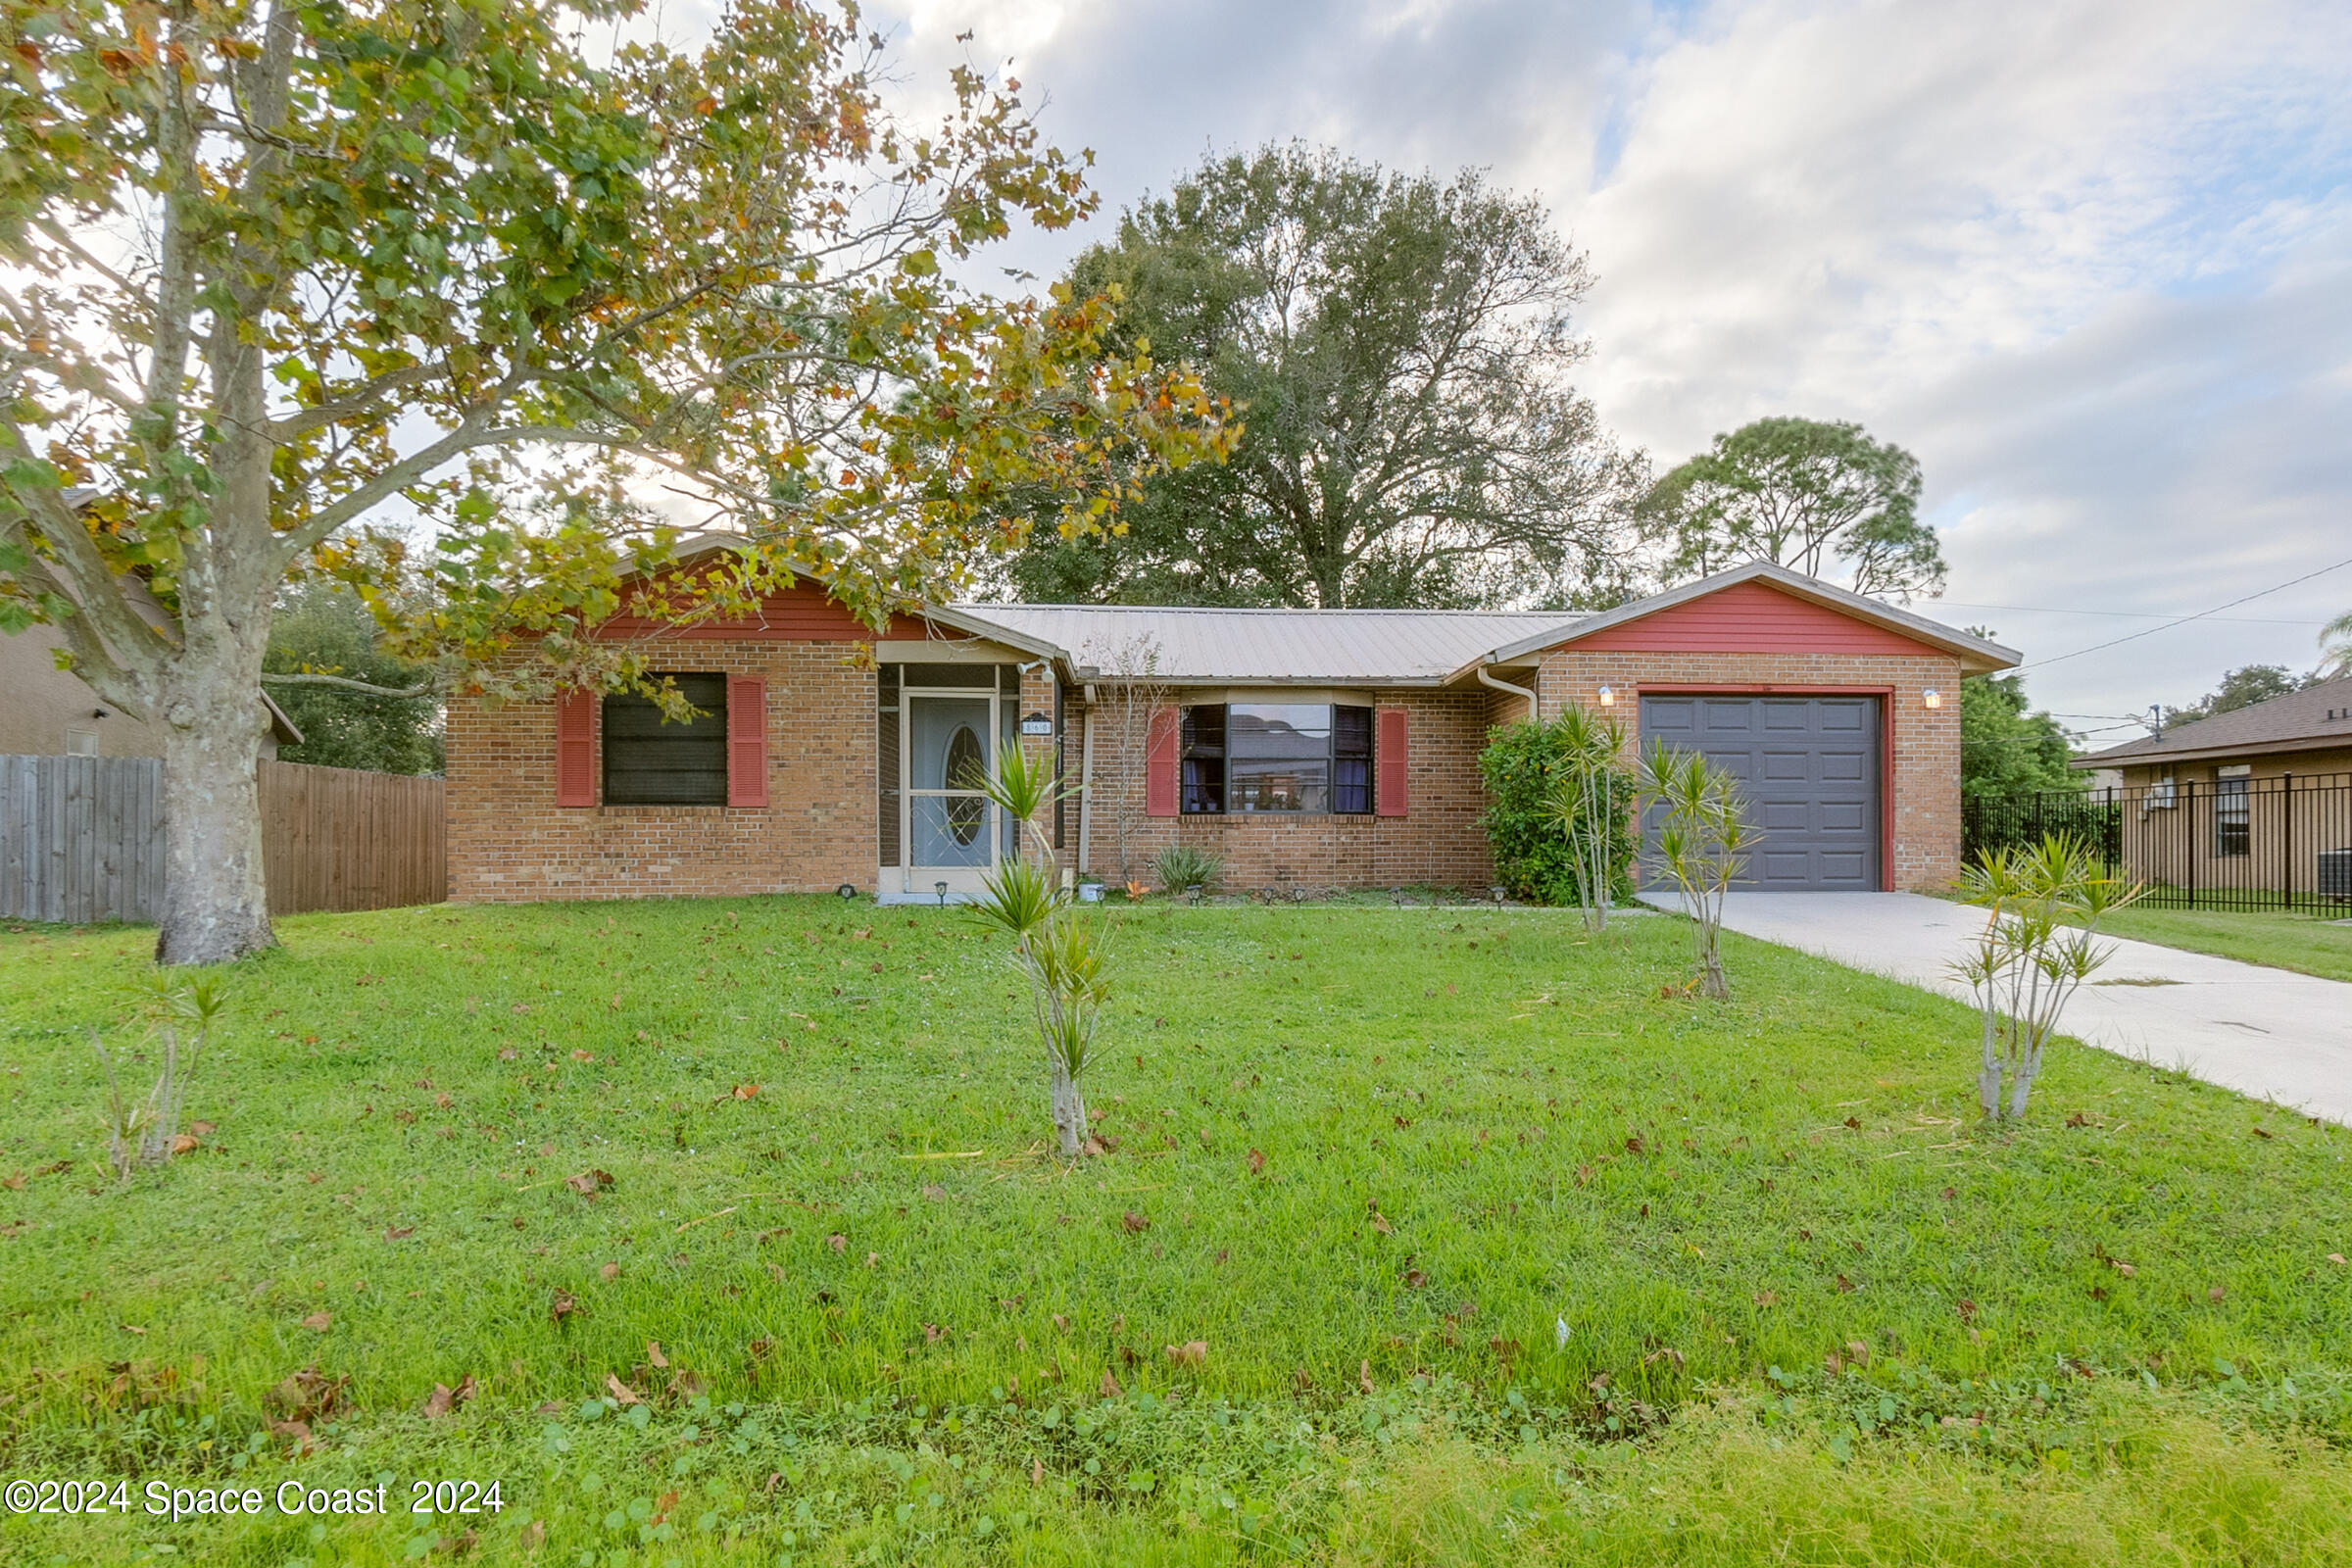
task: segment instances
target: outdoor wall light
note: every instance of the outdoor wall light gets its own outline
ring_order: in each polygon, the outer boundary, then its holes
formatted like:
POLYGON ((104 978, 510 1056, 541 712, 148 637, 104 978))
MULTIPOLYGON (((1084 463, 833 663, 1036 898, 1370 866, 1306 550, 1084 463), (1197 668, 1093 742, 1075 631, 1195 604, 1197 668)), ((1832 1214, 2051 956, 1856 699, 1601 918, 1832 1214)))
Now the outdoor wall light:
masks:
POLYGON ((1924 706, 1931 710, 1940 709, 1942 700, 1939 690, 1930 689, 1923 692, 1924 706))
POLYGON ((1612 687, 1607 685, 1603 685, 1598 688, 1597 694, 1599 703, 1604 707, 1611 707, 1615 705, 1616 697, 1612 687))

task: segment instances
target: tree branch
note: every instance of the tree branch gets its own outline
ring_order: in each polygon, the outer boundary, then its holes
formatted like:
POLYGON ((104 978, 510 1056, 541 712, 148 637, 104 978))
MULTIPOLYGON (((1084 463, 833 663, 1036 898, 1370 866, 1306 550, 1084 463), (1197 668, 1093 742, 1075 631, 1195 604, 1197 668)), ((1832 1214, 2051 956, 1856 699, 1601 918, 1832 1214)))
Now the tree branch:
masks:
POLYGON ((310 672, 290 673, 264 672, 259 679, 267 683, 326 685, 392 699, 414 699, 437 693, 443 688, 437 680, 427 680, 406 688, 391 688, 352 678, 330 674, 310 672))

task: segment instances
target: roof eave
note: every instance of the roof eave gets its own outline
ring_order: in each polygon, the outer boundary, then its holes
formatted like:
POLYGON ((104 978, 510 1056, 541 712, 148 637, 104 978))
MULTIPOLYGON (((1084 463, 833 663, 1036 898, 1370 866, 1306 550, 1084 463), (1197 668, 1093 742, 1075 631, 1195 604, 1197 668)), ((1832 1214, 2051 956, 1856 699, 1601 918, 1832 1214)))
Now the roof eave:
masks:
POLYGON ((2081 770, 2203 760, 2247 756, 2262 756, 2291 752, 2352 749, 2352 734, 2339 733, 2282 739, 2261 740, 2132 753, 2113 751, 2091 754, 2071 760, 2068 766, 2081 770))

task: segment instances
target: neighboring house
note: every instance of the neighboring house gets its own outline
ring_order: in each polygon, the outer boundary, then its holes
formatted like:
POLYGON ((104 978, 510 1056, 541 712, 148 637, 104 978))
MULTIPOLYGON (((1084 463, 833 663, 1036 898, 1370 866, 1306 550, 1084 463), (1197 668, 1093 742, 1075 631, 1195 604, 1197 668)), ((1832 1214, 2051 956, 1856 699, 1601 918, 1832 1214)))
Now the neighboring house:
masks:
POLYGON ((2274 778, 2290 773, 2302 776, 2352 772, 2352 675, 2172 728, 2147 738, 2076 759, 2071 765, 2080 770, 2118 770, 2122 788, 2138 789, 2168 781, 2212 783, 2230 777, 2274 778))
POLYGON ((2072 766, 2118 782, 2108 795, 2120 811, 2115 821, 2121 862, 2134 877, 2193 891, 2236 889, 2352 896, 2352 677, 2344 677, 2166 730, 2160 734, 2074 760, 2072 766))
MULTIPOLYGON (((162 740, 152 727, 100 699, 77 675, 57 666, 56 656, 65 638, 55 627, 36 625, 15 635, 0 636, 0 755, 157 758, 163 754, 162 740)), ((279 747, 300 744, 302 733, 265 693, 257 693, 262 712, 256 718, 270 727, 261 747, 263 758, 274 758, 279 747)))
POLYGON ((450 895, 457 902, 848 890, 895 901, 967 892, 1015 845, 1014 827, 964 782, 1017 743, 1088 787, 1046 825, 1066 865, 1115 874, 1119 821, 1138 875, 1159 846, 1183 840, 1222 853, 1232 887, 1485 886, 1492 876, 1477 758, 1492 725, 1579 703, 1618 716, 1637 737, 1699 747, 1744 778, 1765 833, 1752 873, 1763 888, 1942 888, 1959 868, 1959 679, 2014 665, 2017 655, 1935 621, 1767 564, 1754 564, 1601 613, 1162 609, 963 604, 898 617, 879 639, 809 582, 773 597, 752 620, 673 631, 622 620, 604 634, 646 638, 704 717, 665 725, 646 699, 579 694, 537 705, 452 701, 447 723, 450 895), (1160 697, 1135 746, 1120 746, 1119 675, 1145 669, 1160 697))

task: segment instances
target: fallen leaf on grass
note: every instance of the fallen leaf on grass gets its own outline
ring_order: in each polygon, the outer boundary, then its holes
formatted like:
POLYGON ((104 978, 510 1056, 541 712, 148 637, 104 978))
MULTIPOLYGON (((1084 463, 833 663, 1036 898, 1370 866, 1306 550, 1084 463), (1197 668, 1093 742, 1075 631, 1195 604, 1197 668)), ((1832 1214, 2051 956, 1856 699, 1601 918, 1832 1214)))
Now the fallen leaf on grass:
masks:
POLYGON ((2208 1295, 2208 1300, 2215 1302, 2219 1302, 2225 1299, 2225 1289, 2218 1284, 2209 1288, 2208 1295))
POLYGON ((649 1363, 656 1368, 665 1369, 670 1365, 658 1340, 648 1340, 646 1350, 649 1363))
POLYGON ((1428 1280, 1426 1273, 1416 1268, 1406 1270, 1402 1276, 1403 1282, 1408 1288, 1419 1289, 1427 1286, 1428 1280))
POLYGON ((1957 1304, 1957 1311, 1964 1324, 1972 1323, 1978 1309, 1977 1303, 1973 1299, 1963 1298, 1957 1304))
POLYGON ((609 1190, 614 1186, 614 1179, 610 1173, 600 1169, 592 1170, 564 1178, 564 1185, 577 1194, 592 1198, 601 1190, 609 1190))
POLYGON ((942 1201, 946 1200, 948 1195, 944 1187, 936 1184, 924 1186, 921 1196, 928 1201, 942 1201))
POLYGON ((590 1063, 595 1059, 593 1054, 582 1048, 575 1048, 570 1054, 571 1059, 583 1063, 590 1063))
POLYGON ((2337 1252, 2331 1252, 2326 1255, 2328 1262, 2337 1266, 2346 1266, 2347 1261, 2344 1254, 2337 1252))
POLYGON ((1259 1149, 1252 1148, 1248 1152, 1247 1160, 1249 1171, 1253 1175, 1262 1173, 1266 1162, 1266 1156, 1259 1149))
POLYGON ((1170 1364, 1184 1366, 1199 1366, 1204 1363, 1207 1350, 1206 1342, 1195 1340, 1180 1346, 1172 1345, 1165 1347, 1165 1354, 1170 1364))
POLYGON ((1359 1366, 1358 1385, 1361 1393, 1368 1396, 1375 1392, 1368 1359, 1362 1359, 1359 1366))
POLYGON ((575 1298, 570 1293, 559 1290, 555 1295, 551 1303, 550 1312, 551 1321, 560 1326, 565 1318, 577 1310, 575 1298))
POLYGON ((748 1101, 756 1097, 760 1091, 760 1086, 755 1082, 735 1085, 731 1092, 731 1097, 738 1101, 748 1101))
POLYGON ((327 1331, 331 1324, 331 1313, 322 1310, 304 1317, 301 1321, 302 1326, 313 1331, 322 1333, 327 1331))
POLYGON ((119 1325, 122 1330, 139 1336, 144 1336, 147 1332, 146 1328, 123 1323, 119 1325))
POLYGON ((613 1374, 608 1373, 607 1388, 617 1402, 624 1406, 644 1403, 643 1398, 613 1374))
POLYGON ((1778 1299, 1776 1292, 1768 1290, 1757 1293, 1754 1297, 1754 1303, 1760 1307, 1770 1307, 1777 1304, 1778 1299))
POLYGON ((1099 1385, 1099 1393, 1102 1398, 1117 1398, 1123 1394, 1123 1390, 1109 1369, 1105 1367, 1099 1385))
POLYGON ((826 1239, 826 1243, 837 1254, 842 1253, 846 1250, 847 1241, 846 1236, 839 1233, 829 1235, 826 1239))
POLYGON ((403 1240, 413 1235, 415 1230, 414 1226, 387 1228, 383 1234, 386 1241, 396 1241, 403 1240))
POLYGON ((197 1120, 190 1124, 190 1131, 198 1137, 208 1136, 217 1130, 215 1122, 207 1120, 197 1120))
POLYGON ((438 1419, 449 1415, 457 1404, 469 1401, 475 1396, 478 1391, 474 1378, 468 1373, 455 1389, 438 1383, 423 1404, 423 1414, 429 1419, 438 1419))
POLYGON ((2251 1130, 2254 1136, 2268 1140, 2275 1136, 2260 1125, 2254 1125, 2251 1130))
POLYGON ((200 1147, 200 1140, 191 1134, 184 1133, 173 1136, 171 1146, 171 1152, 174 1155, 188 1153, 200 1147))
POLYGON ((1870 1351, 1866 1343, 1859 1341, 1848 1341, 1844 1347, 1846 1356, 1853 1364, 1867 1366, 1870 1358, 1870 1351))
POLYGON ((1149 1229, 1152 1223, 1150 1219, 1131 1210, 1123 1211, 1121 1224, 1128 1234, 1137 1234, 1149 1229))
POLYGON ((1856 1289, 1855 1285, 1848 1277, 1839 1273, 1837 1277, 1837 1289, 1841 1293, 1850 1293, 1856 1289))

